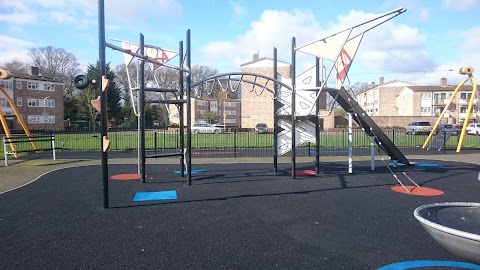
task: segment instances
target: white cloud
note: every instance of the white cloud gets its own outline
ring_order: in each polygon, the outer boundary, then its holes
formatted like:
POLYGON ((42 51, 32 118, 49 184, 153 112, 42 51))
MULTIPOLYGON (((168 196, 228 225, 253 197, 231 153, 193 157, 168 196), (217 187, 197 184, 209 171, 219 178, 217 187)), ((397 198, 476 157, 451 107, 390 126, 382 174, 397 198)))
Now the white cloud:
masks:
POLYGON ((387 23, 367 33, 361 46, 358 53, 358 60, 362 61, 362 66, 372 70, 394 72, 405 72, 423 70, 432 70, 436 69, 436 64, 431 55, 427 52, 426 47, 427 39, 417 29, 404 25, 397 25, 393 23, 387 23))
POLYGON ((65 24, 63 23, 72 24, 77 24, 78 22, 75 16, 72 15, 67 12, 51 12, 50 15, 50 17, 58 23, 65 24))
POLYGON ((35 46, 35 44, 29 41, 19 39, 6 36, 0 35, 0 58, 2 61, 2 63, 8 62, 15 59, 19 60, 23 62, 30 62, 31 60, 27 54, 29 49, 35 46))
POLYGON ((480 6, 480 1, 478 0, 443 0, 443 5, 445 8, 452 9, 460 11, 465 11, 473 8, 477 6, 480 6))
POLYGON ((461 43, 460 52, 460 57, 459 61, 458 66, 472 66, 478 70, 480 70, 480 50, 477 48, 480 48, 480 39, 478 38, 480 35, 480 27, 476 27, 474 28, 468 29, 464 31, 460 32, 459 36, 461 40, 460 45, 461 43))
MULTIPOLYGON (((231 69, 237 70, 240 64, 250 61, 253 53, 260 51, 260 56, 272 57, 272 46, 278 47, 279 59, 290 62, 291 38, 296 37, 297 47, 373 18, 378 15, 353 10, 337 17, 337 21, 333 21, 320 25, 316 17, 311 12, 299 10, 288 11, 280 11, 268 10, 263 12, 259 20, 252 22, 250 28, 244 33, 238 36, 232 41, 217 41, 206 44, 201 50, 204 57, 213 61, 220 62, 224 59, 229 59, 231 69)), ((362 67, 364 72, 372 71, 401 72, 416 70, 436 70, 436 63, 426 49, 427 39, 418 29, 405 25, 395 23, 395 18, 366 33, 361 44, 355 60, 353 66, 362 67)), ((298 67, 311 66, 310 64, 297 60, 298 67)), ((314 59, 309 59, 309 60, 314 63, 314 59)))
POLYGON ((271 58, 273 47, 277 47, 279 54, 279 59, 288 59, 290 54, 291 46, 291 37, 296 35, 298 42, 308 40, 314 35, 318 35, 320 30, 316 21, 312 13, 299 10, 295 10, 291 12, 283 11, 268 10, 263 12, 260 19, 251 23, 251 27, 244 33, 239 35, 232 41, 214 41, 207 44, 200 49, 201 53, 204 57, 213 61, 220 61, 224 59, 231 59, 230 63, 237 70, 240 63, 244 63, 251 60, 252 54, 259 51, 261 56, 267 56, 271 58))
POLYGON ((461 39, 465 40, 461 43, 462 45, 462 49, 474 49, 478 50, 479 47, 480 49, 480 38, 479 40, 480 32, 480 27, 476 27, 460 32, 461 39))
POLYGON ((4 50, 10 48, 17 48, 30 47, 35 45, 34 43, 24 40, 11 37, 8 36, 0 35, 0 50, 4 50))
POLYGON ((35 12, 30 9, 28 5, 20 1, 6 1, 0 5, 0 22, 4 22, 8 24, 12 24, 19 25, 33 23, 37 21, 37 17, 35 12))

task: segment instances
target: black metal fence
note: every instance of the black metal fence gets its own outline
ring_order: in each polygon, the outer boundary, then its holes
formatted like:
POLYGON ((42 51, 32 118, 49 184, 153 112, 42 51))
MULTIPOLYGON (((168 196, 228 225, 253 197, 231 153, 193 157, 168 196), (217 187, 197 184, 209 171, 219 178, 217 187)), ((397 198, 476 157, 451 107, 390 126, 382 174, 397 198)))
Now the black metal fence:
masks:
MULTIPOLYGON (((193 156, 217 157, 264 157, 273 156, 274 137, 272 133, 258 134, 251 132, 232 131, 221 134, 192 134, 192 152, 193 156)), ((407 135, 400 129, 389 129, 383 131, 397 147, 406 155, 416 155, 435 154, 455 151, 459 140, 459 134, 451 136, 440 149, 436 148, 423 149, 422 147, 428 135, 407 135)), ((56 146, 64 151, 99 151, 100 147, 99 130, 63 130, 61 131, 50 131, 46 133, 55 135, 56 146)), ((168 153, 177 152, 180 146, 179 130, 161 130, 151 129, 146 131, 145 138, 146 151, 154 153, 168 153)), ((319 152, 321 156, 348 156, 348 130, 336 130, 334 131, 321 131, 319 135, 320 143, 319 152)), ((110 129, 108 133, 111 151, 136 151, 138 147, 138 132, 133 129, 110 129)), ((353 155, 358 156, 370 156, 370 138, 360 129, 354 129, 352 134, 353 140, 353 155)), ((480 150, 480 136, 465 135, 462 149, 471 149, 480 150)), ((317 150, 314 143, 306 143, 297 147, 296 156, 314 156, 317 150)), ((377 154, 385 154, 376 145, 377 154)))

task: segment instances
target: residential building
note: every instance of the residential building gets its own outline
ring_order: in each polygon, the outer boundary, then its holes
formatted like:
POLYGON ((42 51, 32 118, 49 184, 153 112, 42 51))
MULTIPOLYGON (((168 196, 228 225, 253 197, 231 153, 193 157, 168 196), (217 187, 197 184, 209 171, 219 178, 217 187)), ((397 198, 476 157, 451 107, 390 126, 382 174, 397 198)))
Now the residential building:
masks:
MULTIPOLYGON (((198 121, 202 121, 207 120, 205 114, 209 112, 213 113, 217 117, 211 122, 218 123, 225 123, 225 126, 230 128, 235 127, 240 127, 241 107, 241 101, 237 99, 232 99, 196 98, 192 98, 191 101, 192 106, 191 113, 192 111, 191 118, 192 123, 198 121)), ((171 104, 169 107, 171 113, 170 118, 170 122, 177 124, 179 124, 178 110, 176 105, 171 104)), ((184 114, 184 120, 185 126, 187 122, 186 117, 186 108, 184 114)))
MULTIPOLYGON (((39 130, 64 129, 64 108, 63 97, 64 83, 53 79, 44 77, 39 74, 37 67, 31 67, 28 74, 16 73, 12 73, 11 79, 5 80, 0 80, 0 84, 7 90, 8 94, 15 104, 20 114, 27 126, 29 130, 39 130)), ((1 109, 7 121, 8 126, 10 130, 23 130, 14 112, 3 93, 0 93, 0 101, 1 109)))
MULTIPOLYGON (((447 104, 457 86, 455 85, 447 85, 447 78, 440 78, 440 85, 433 85, 421 86, 406 82, 394 81, 387 83, 383 83, 382 77, 379 84, 357 95, 357 101, 370 117, 381 126, 403 126, 411 120, 419 120, 436 121, 447 104)), ((442 122, 452 124, 462 124, 465 118, 468 105, 472 92, 472 85, 465 84, 459 90, 447 109, 443 117, 442 122)), ((474 101, 475 105, 469 117, 469 122, 478 122, 480 115, 478 111, 478 97, 474 101)))
MULTIPOLYGON (((273 94, 265 90, 258 86, 254 87, 248 84, 242 85, 240 95, 241 95, 242 103, 241 128, 254 128, 257 123, 266 123, 268 127, 273 127, 274 121, 274 103, 273 94)), ((266 57, 260 58, 258 54, 254 54, 252 61, 245 63, 241 65, 241 71, 244 72, 260 74, 274 78, 273 69, 274 60, 266 57)), ((289 63, 281 61, 277 61, 277 70, 280 75, 289 78, 291 68, 289 63)), ((266 85, 266 88, 273 90, 274 86, 272 82, 267 83, 266 79, 259 78, 255 81, 261 85, 266 85)), ((253 78, 246 78, 250 81, 253 81, 253 78)))
MULTIPOLYGON (((260 86, 253 86, 245 83, 241 88, 242 109, 241 122, 241 128, 254 128, 257 123, 266 123, 268 127, 274 127, 274 103, 273 94, 264 89, 260 86)), ((270 58, 264 57, 260 58, 258 54, 254 54, 252 61, 242 64, 241 69, 242 72, 254 73, 263 75, 274 78, 273 69, 274 60, 270 58)), ((282 77, 291 78, 291 67, 290 63, 277 60, 277 71, 282 77)), ((260 85, 266 85, 266 88, 273 90, 275 85, 271 81, 267 84, 266 80, 262 78, 259 78, 255 81, 260 85)), ((323 110, 326 108, 326 92, 320 94, 320 109, 323 110)), ((323 125, 328 124, 333 126, 333 115, 322 112, 329 119, 322 121, 323 125)), ((247 80, 253 81, 253 77, 247 80)))
MULTIPOLYGON (((410 116, 410 115, 426 117, 433 117, 438 118, 447 105, 451 97, 452 101, 443 116, 443 122, 450 124, 462 124, 466 118, 466 114, 471 95, 472 95, 472 85, 463 85, 452 99, 453 93, 457 86, 447 85, 447 78, 441 78, 441 84, 437 86, 417 86, 405 87, 401 92, 397 98, 397 106, 399 109, 399 116, 410 116)), ((474 100, 474 104, 469 116, 469 122, 478 122, 480 115, 478 111, 478 95, 474 100)))
POLYGON ((410 83, 402 81, 395 80, 390 82, 385 83, 383 77, 381 77, 377 86, 373 81, 372 83, 372 87, 358 94, 356 97, 357 102, 362 108, 369 116, 384 116, 399 115, 398 110, 400 109, 397 107, 396 100, 397 96, 399 95, 406 86, 415 86, 415 84, 410 83))

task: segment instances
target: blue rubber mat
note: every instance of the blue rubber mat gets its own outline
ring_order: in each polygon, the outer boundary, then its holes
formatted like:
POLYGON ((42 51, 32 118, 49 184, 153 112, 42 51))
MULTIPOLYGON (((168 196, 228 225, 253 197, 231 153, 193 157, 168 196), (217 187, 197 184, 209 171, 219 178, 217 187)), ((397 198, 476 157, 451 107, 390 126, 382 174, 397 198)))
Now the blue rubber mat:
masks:
POLYGON ((177 199, 177 195, 176 190, 171 190, 169 191, 149 192, 137 192, 134 197, 133 201, 145 201, 164 200, 173 200, 177 199))
MULTIPOLYGON (((192 170, 191 173, 194 174, 202 172, 204 172, 207 170, 205 169, 199 169, 195 170, 192 170)), ((179 170, 175 170, 172 172, 179 174, 182 172, 179 170)), ((187 172, 185 169, 184 174, 187 174, 187 172)))
MULTIPOLYGON (((425 167, 434 168, 442 168, 440 165, 432 163, 417 163, 411 168, 427 168, 425 167)), ((393 167, 399 167, 406 166, 406 164, 399 162, 390 162, 389 161, 388 166, 393 167)))
POLYGON ((422 260, 416 261, 409 261, 396 263, 382 267, 381 267, 376 270, 395 270, 410 269, 414 269, 426 267, 449 267, 457 269, 471 269, 480 270, 480 266, 472 263, 461 262, 451 261, 444 261, 422 260))

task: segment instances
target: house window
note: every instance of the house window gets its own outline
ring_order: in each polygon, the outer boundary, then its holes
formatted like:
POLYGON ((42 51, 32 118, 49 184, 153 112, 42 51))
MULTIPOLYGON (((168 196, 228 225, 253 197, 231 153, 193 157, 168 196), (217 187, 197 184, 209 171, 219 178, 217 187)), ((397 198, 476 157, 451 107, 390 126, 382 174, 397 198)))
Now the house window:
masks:
POLYGON ((27 82, 27 89, 34 90, 38 90, 39 88, 39 83, 37 82, 27 82))
POLYGON ((42 101, 42 106, 43 104, 43 100, 36 99, 30 98, 28 98, 27 101, 27 106, 30 107, 41 107, 40 105, 42 101))
POLYGON ((3 107, 10 107, 10 105, 6 98, 0 98, 0 106, 3 107))
POLYGON ((421 107, 421 112, 424 113, 430 113, 431 111, 431 107, 421 107))
MULTIPOLYGON (((462 113, 467 113, 467 111, 468 107, 466 106, 462 106, 459 108, 459 112, 462 113)), ((471 112, 475 112, 476 111, 476 107, 474 104, 471 111, 471 112)))
POLYGON ((53 99, 46 99, 46 102, 45 107, 51 108, 55 108, 55 100, 53 99))
POLYGON ((45 123, 54 124, 55 122, 55 116, 53 115, 47 115, 45 118, 45 123))
POLYGON ((434 109, 434 113, 441 113, 444 109, 444 107, 435 107, 434 109))
POLYGON ((42 107, 55 108, 55 100, 53 99, 40 99, 28 98, 27 101, 28 104, 26 105, 29 107, 42 107))
POLYGON ((16 88, 18 89, 22 89, 22 81, 17 81, 16 84, 16 88))
POLYGON ((49 91, 54 91, 55 89, 55 85, 53 84, 45 83, 44 86, 44 90, 49 91))
POLYGON ((422 92, 422 96, 421 94, 422 99, 431 99, 431 92, 422 92))
POLYGON ((236 107, 236 103, 234 102, 225 102, 225 107, 236 107))
POLYGON ((40 123, 40 117, 42 116, 36 115, 28 115, 28 120, 27 120, 29 124, 40 123))
POLYGON ((460 99, 464 100, 472 98, 471 97, 471 93, 460 93, 460 99))
POLYGON ((55 123, 55 116, 53 115, 45 115, 47 116, 41 115, 28 115, 28 116, 27 120, 29 124, 36 124, 47 123, 51 124, 55 123))
POLYGON ((21 107, 22 105, 22 98, 17 98, 17 102, 16 103, 18 107, 21 107))
POLYGON ((447 94, 445 93, 434 93, 434 100, 443 100, 447 98, 447 94))
POLYGON ((236 111, 233 111, 225 110, 224 114, 225 112, 225 115, 236 115, 236 111))
POLYGON ((0 86, 6 90, 13 90, 13 86, 12 82, 0 80, 0 86))

